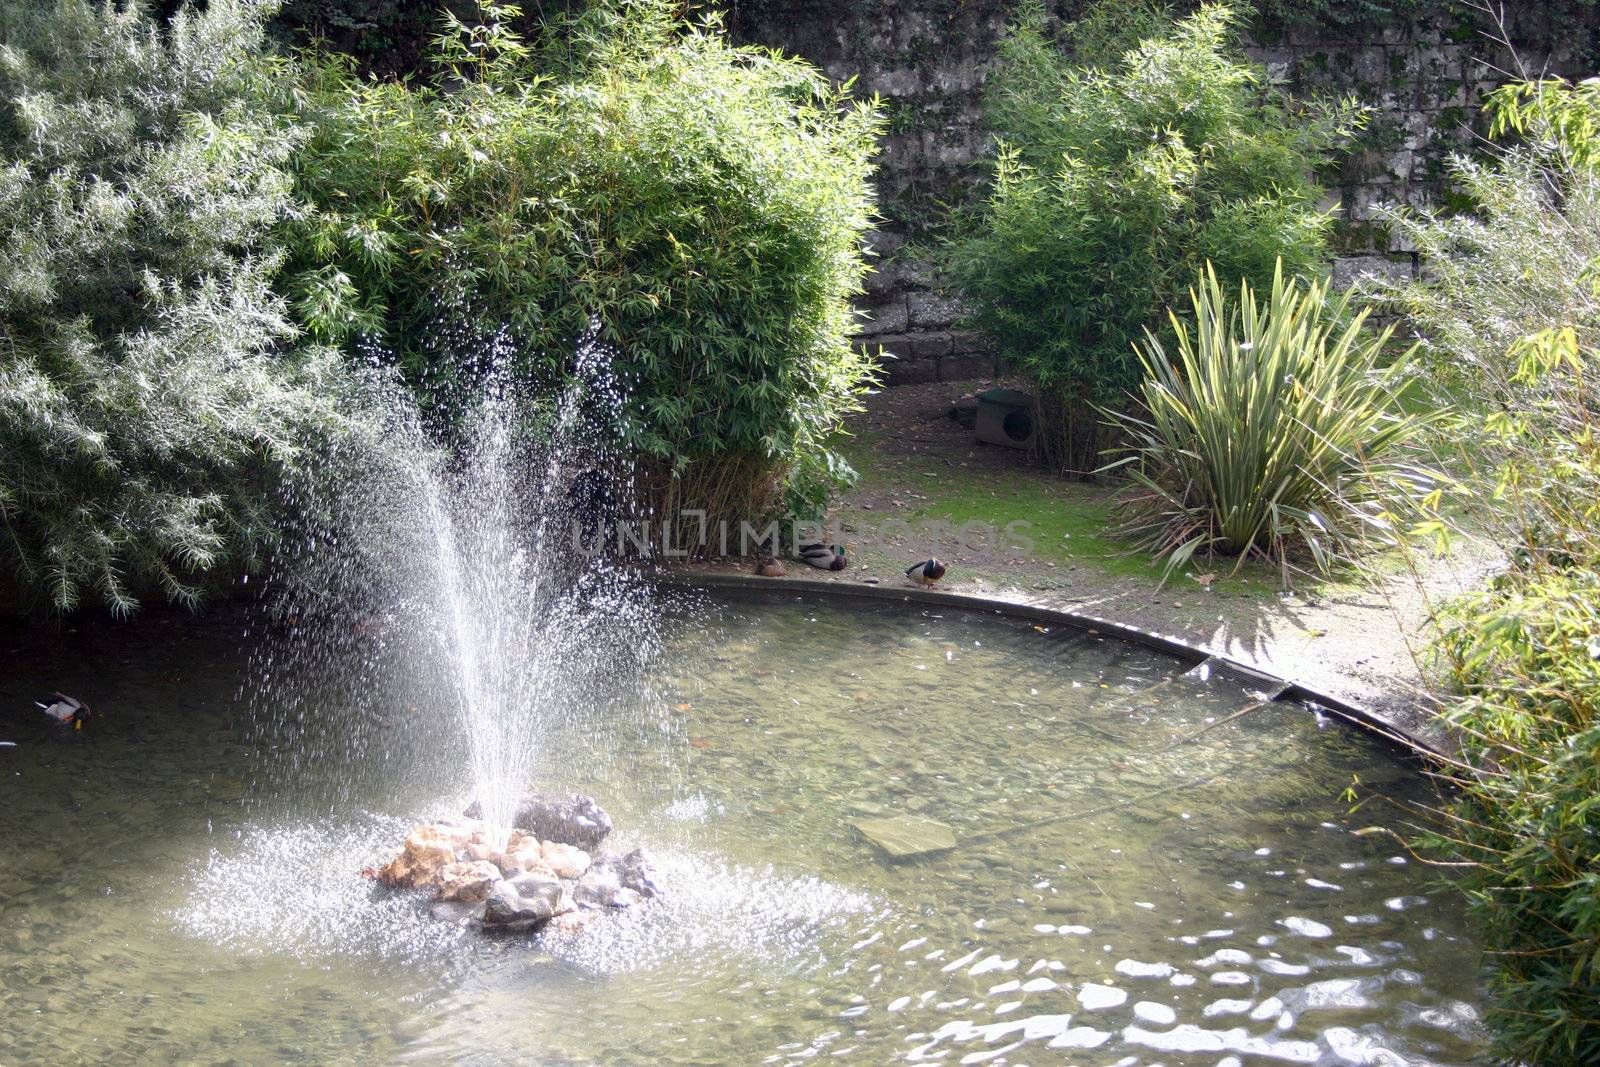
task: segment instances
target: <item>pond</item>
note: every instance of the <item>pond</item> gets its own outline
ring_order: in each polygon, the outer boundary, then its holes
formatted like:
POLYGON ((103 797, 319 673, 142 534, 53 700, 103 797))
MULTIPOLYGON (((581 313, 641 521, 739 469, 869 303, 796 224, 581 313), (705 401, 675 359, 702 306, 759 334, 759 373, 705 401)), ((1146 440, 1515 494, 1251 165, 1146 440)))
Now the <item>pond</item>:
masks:
POLYGON ((616 819, 616 838, 655 853, 666 896, 568 937, 490 937, 434 922, 419 902, 360 878, 417 819, 460 809, 463 754, 431 707, 447 687, 401 638, 352 641, 362 685, 326 678, 263 687, 274 647, 236 615, 195 621, 152 617, 130 626, 6 638, 0 670, 0 791, 0 1062, 714 1064, 939 1062, 973 1064, 1473 1063, 1480 1054, 1478 951, 1456 897, 1390 837, 1352 831, 1405 822, 1398 805, 1428 801, 1426 779, 1381 741, 1297 704, 1259 704, 1243 680, 1197 678, 1184 661, 1098 635, 951 609, 752 593, 669 618, 652 701, 590 708, 545 728, 538 759, 543 784, 594 794, 616 819), (852 824, 906 816, 935 820, 955 833, 954 849, 894 863, 852 824), (28 706, 55 688, 83 697, 98 713, 81 736, 57 732, 28 706), (1344 792, 1354 780, 1371 800, 1353 813, 1344 792))

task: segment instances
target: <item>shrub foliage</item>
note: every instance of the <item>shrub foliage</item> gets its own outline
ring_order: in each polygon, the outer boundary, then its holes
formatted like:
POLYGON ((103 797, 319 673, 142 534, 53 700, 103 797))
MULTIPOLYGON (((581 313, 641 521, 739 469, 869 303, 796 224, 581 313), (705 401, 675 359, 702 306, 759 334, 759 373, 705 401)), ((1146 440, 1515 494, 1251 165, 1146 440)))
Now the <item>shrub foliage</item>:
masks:
POLYGON ((814 500, 844 470, 824 444, 871 370, 847 342, 872 204, 867 181, 878 117, 807 66, 761 50, 729 48, 714 23, 683 24, 665 0, 601 3, 531 44, 505 29, 516 9, 486 5, 468 22, 448 16, 429 84, 375 83, 328 56, 294 64, 263 51, 268 0, 219 0, 158 20, 140 5, 57 0, 0 6, 0 565, 0 591, 71 609, 90 597, 127 612, 146 589, 193 603, 207 580, 251 565, 285 528, 283 478, 321 462, 355 424, 361 375, 337 351, 364 356, 374 343, 394 352, 424 393, 482 370, 484 347, 514 351, 526 380, 559 381, 579 340, 599 340, 617 353, 618 377, 630 391, 628 443, 657 502, 750 514, 781 506, 785 487, 814 500))
POLYGON ((556 381, 580 340, 591 336, 615 350, 619 378, 629 389, 627 434, 658 505, 702 506, 717 514, 761 513, 796 467, 812 481, 839 469, 825 442, 871 372, 869 362, 850 347, 853 296, 863 275, 862 239, 874 210, 868 180, 879 118, 802 62, 726 44, 715 22, 684 24, 664 0, 600 5, 531 43, 508 28, 515 8, 486 5, 471 26, 452 19, 436 44, 437 77, 422 85, 362 81, 338 60, 323 58, 304 97, 311 138, 294 159, 295 190, 305 209, 285 231, 290 255, 289 291, 300 320, 317 335, 352 346, 375 339, 394 351, 419 383, 461 374, 474 357, 472 337, 497 336, 532 381, 556 381))
POLYGON ((1266 287, 1278 261, 1291 276, 1314 275, 1323 270, 1327 219, 1310 175, 1355 115, 1347 109, 1295 105, 1269 85, 1264 71, 1243 59, 1233 38, 1235 16, 1229 7, 1211 3, 1111 62, 1075 67, 1051 39, 1041 6, 1029 6, 1007 32, 986 104, 1001 144, 990 198, 949 252, 954 280, 974 308, 971 320, 1042 393, 1045 460, 1062 470, 1095 470, 1104 440, 1095 405, 1120 407, 1140 376, 1134 345, 1146 328, 1158 328, 1207 260, 1229 287, 1242 278, 1266 287))
POLYGON ((1506 1061, 1576 1067, 1600 1061, 1600 908, 1600 536, 1600 428, 1590 401, 1600 353, 1563 328, 1531 345, 1537 391, 1517 413, 1488 419, 1489 430, 1508 455, 1498 471, 1498 531, 1507 537, 1512 566, 1486 590, 1451 605, 1445 616, 1438 648, 1464 698, 1448 712, 1462 740, 1466 765, 1453 775, 1458 796, 1433 846, 1468 869, 1465 885, 1488 948, 1487 982, 1494 997, 1488 1016, 1506 1061))
POLYGON ((1437 383, 1471 408, 1443 443, 1474 492, 1464 498, 1468 522, 1492 535, 1507 554, 1507 567, 1486 590, 1458 601, 1444 614, 1438 647, 1447 676, 1464 694, 1448 711, 1463 745, 1463 764, 1452 772, 1457 796, 1432 845, 1466 872, 1464 884, 1486 939, 1491 1023, 1504 1060, 1562 1067, 1600 1062, 1600 710, 1600 430, 1594 401, 1600 381, 1600 241, 1600 173, 1596 169, 1600 100, 1593 88, 1548 83, 1508 87, 1491 101, 1496 129, 1520 133, 1519 143, 1482 163, 1457 162, 1457 173, 1478 207, 1474 218, 1400 217, 1403 230, 1435 258, 1428 280, 1402 293, 1404 304, 1430 347, 1437 383))
POLYGON ((1391 211, 1387 217, 1398 233, 1415 246, 1428 266, 1427 284, 1387 288, 1383 295, 1395 300, 1397 308, 1421 327, 1422 352, 1438 385, 1451 394, 1504 402, 1535 387, 1518 379, 1518 360, 1512 356, 1524 339, 1550 326, 1585 324, 1600 320, 1600 296, 1592 283, 1594 264, 1600 261, 1600 188, 1553 142, 1536 134, 1532 140, 1498 152, 1491 160, 1456 158, 1451 164, 1453 182, 1473 208, 1469 213, 1391 211))
POLYGON ((261 6, 232 0, 212 0, 203 12, 183 10, 163 29, 138 7, 56 0, 50 3, 0 5, 0 279, 0 561, 25 592, 66 611, 88 592, 115 610, 128 611, 147 588, 184 602, 198 595, 197 579, 223 565, 246 566, 274 530, 266 483, 273 466, 293 461, 303 435, 331 423, 337 366, 318 350, 284 351, 293 332, 269 286, 274 262, 256 251, 287 205, 287 181, 280 169, 290 147, 289 133, 262 106, 275 71, 259 55, 261 6))

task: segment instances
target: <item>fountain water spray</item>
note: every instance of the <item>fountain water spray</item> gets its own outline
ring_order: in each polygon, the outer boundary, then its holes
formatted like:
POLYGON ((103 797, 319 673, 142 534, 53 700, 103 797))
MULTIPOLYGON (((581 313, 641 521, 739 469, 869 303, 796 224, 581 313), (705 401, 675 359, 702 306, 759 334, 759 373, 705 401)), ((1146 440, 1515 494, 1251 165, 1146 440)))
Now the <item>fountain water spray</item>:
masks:
MULTIPOLYGON (((622 431, 624 395, 603 345, 579 346, 565 387, 552 397, 530 393, 513 372, 510 346, 485 346, 484 372, 464 392, 453 382, 432 395, 437 433, 393 376, 375 372, 366 434, 324 465, 324 478, 295 503, 304 525, 292 545, 285 594, 274 601, 284 638, 266 642, 257 660, 263 755, 294 811, 329 787, 328 813, 379 823, 398 816, 411 827, 384 861, 346 868, 391 889, 423 892, 437 920, 511 933, 554 926, 571 935, 600 914, 625 910, 659 895, 652 862, 643 849, 603 850, 612 819, 592 798, 551 791, 588 767, 560 754, 564 743, 592 751, 634 727, 661 727, 649 681, 659 647, 660 604, 636 565, 595 548, 630 513, 634 499, 622 431), (349 799, 423 794, 436 798, 424 809, 350 812, 349 799), (462 781, 471 785, 471 806, 461 813, 462 781)), ((472 376, 471 360, 450 365, 451 373, 472 376)))
POLYGON ((457 456, 447 464, 426 465, 418 473, 434 549, 432 625, 451 672, 460 726, 469 748, 474 794, 480 817, 498 833, 508 834, 519 794, 532 782, 540 738, 556 718, 587 713, 607 678, 640 666, 655 645, 654 615, 647 590, 637 572, 602 553, 586 554, 574 546, 586 531, 616 522, 618 502, 631 495, 615 473, 624 467, 617 448, 622 399, 606 348, 590 343, 579 348, 572 379, 551 408, 539 413, 498 367, 491 375, 481 403, 468 414, 457 456))
POLYGON ((455 794, 467 778, 479 815, 502 836, 509 831, 519 794, 561 766, 544 741, 554 729, 592 736, 641 722, 640 709, 649 709, 648 668, 659 647, 659 608, 639 568, 604 552, 580 551, 626 515, 634 498, 621 432, 624 398, 607 347, 591 341, 577 347, 567 384, 554 395, 539 395, 519 382, 506 344, 490 340, 473 383, 437 390, 443 428, 430 433, 410 391, 380 374, 373 377, 369 434, 342 447, 294 503, 303 524, 276 566, 286 579, 275 601, 286 637, 264 644, 253 671, 261 733, 262 774, 300 802, 320 791, 333 811, 351 795, 347 780, 322 780, 322 764, 353 766, 378 780, 437 775, 459 755, 466 774, 450 773, 438 788, 455 794))

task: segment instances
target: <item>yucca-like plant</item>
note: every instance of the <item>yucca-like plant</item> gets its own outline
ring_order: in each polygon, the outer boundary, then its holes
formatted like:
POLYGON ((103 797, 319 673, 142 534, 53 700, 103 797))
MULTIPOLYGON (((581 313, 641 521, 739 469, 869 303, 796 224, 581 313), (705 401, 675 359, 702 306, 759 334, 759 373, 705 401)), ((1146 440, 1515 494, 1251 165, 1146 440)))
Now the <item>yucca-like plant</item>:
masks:
POLYGON ((1282 567, 1286 584, 1305 561, 1324 573, 1375 532, 1402 529, 1401 518, 1437 499, 1435 478, 1416 463, 1409 445, 1436 415, 1404 412, 1399 401, 1408 380, 1410 352, 1387 362, 1383 356, 1393 330, 1365 331, 1366 310, 1349 315, 1349 295, 1330 297, 1326 283, 1286 280, 1280 263, 1265 303, 1246 280, 1231 301, 1209 263, 1191 292, 1192 322, 1170 315, 1176 355, 1149 330, 1138 352, 1146 377, 1137 394, 1143 409, 1136 415, 1109 413, 1130 438, 1113 467, 1125 467, 1133 482, 1121 501, 1127 533, 1167 562, 1168 575, 1200 553, 1270 560, 1282 567))

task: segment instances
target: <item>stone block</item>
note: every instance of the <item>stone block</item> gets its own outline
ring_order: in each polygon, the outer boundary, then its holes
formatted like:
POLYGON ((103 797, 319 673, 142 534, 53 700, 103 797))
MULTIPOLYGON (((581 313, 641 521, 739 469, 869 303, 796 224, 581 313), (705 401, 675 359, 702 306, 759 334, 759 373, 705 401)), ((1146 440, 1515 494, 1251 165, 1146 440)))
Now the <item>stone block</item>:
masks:
POLYGON ((856 346, 878 362, 880 380, 886 385, 920 384, 938 380, 937 359, 919 359, 914 356, 912 340, 905 337, 883 338, 884 343, 881 348, 876 342, 856 342, 856 346))
POLYGON ((949 851, 957 846, 957 840, 952 827, 922 816, 902 815, 884 818, 856 820, 850 824, 864 837, 890 858, 897 860, 949 851))
POLYGON ((1413 259, 1408 256, 1401 258, 1379 255, 1337 257, 1333 262, 1331 277, 1331 285, 1337 289, 1347 289, 1366 277, 1392 283, 1402 283, 1411 281, 1415 274, 1413 259))
POLYGON ((881 351, 897 359, 911 358, 913 339, 907 335, 902 333, 867 337, 859 337, 852 343, 856 349, 877 356, 881 351))
POLYGON ((1386 182, 1370 181, 1347 190, 1344 202, 1347 217, 1352 220, 1365 220, 1374 218, 1380 213, 1380 209, 1396 203, 1402 188, 1386 182))
POLYGON ((996 376, 995 360, 991 356, 980 354, 947 355, 939 360, 939 381, 960 381, 981 378, 991 378, 996 376))
POLYGON ((920 76, 914 68, 901 68, 899 69, 879 71, 869 75, 869 87, 874 91, 886 97, 901 97, 916 93, 920 87, 920 76))
POLYGON ((953 133, 938 138, 930 154, 938 163, 946 165, 961 164, 969 164, 975 160, 979 153, 979 147, 970 136, 963 136, 953 133))
POLYGON ((863 280, 864 295, 863 302, 867 304, 877 304, 885 302, 888 296, 903 289, 906 281, 906 272, 900 262, 891 260, 869 263, 870 268, 863 280))
MULTIPOLYGON (((869 294, 880 294, 916 288, 926 288, 934 271, 932 266, 925 261, 911 258, 902 254, 872 263, 873 269, 865 278, 865 286, 869 294)), ((881 295, 868 297, 867 303, 882 303, 885 299, 881 295)))
POLYGON ((1370 85, 1379 85, 1385 82, 1388 71, 1387 58, 1382 50, 1368 49, 1355 52, 1348 72, 1351 77, 1358 82, 1370 85))
POLYGON ((907 297, 910 324, 914 327, 924 329, 942 329, 953 325, 965 309, 959 301, 931 292, 912 292, 907 297))
POLYGON ((952 354, 959 355, 975 354, 987 357, 993 354, 985 336, 980 333, 973 331, 951 331, 952 354))
POLYGON ((878 256, 886 256, 898 250, 906 244, 906 236, 893 230, 877 229, 870 232, 867 236, 867 245, 871 252, 878 256))
POLYGON ((920 360, 899 360, 885 365, 881 380, 886 386, 894 386, 931 383, 940 380, 938 363, 937 359, 920 360))
POLYGON ((915 359, 939 358, 950 354, 953 347, 951 334, 943 331, 913 334, 912 353, 915 359))
POLYGON ((861 337, 880 337, 886 335, 905 334, 909 324, 909 319, 906 301, 902 298, 895 298, 885 303, 879 304, 866 310, 864 319, 857 332, 861 337))

